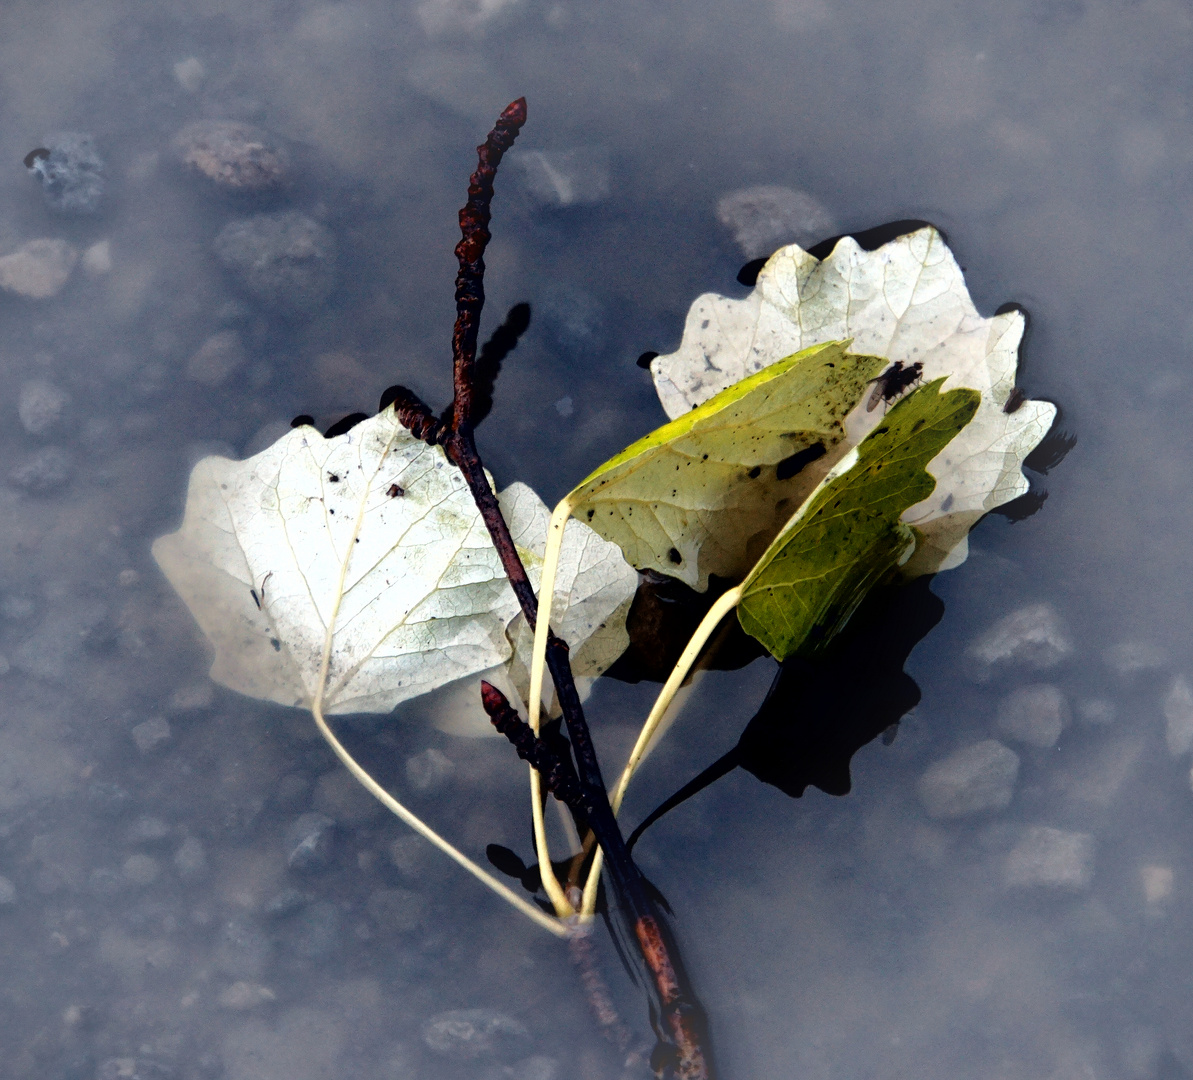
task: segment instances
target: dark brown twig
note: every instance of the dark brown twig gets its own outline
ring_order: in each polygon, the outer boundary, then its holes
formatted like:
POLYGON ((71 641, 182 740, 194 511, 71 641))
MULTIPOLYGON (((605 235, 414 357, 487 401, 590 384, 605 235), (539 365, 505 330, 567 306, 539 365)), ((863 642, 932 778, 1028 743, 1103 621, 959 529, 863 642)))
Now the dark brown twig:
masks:
POLYGON ((519 98, 506 107, 484 143, 478 147, 478 167, 470 178, 467 202, 458 214, 462 237, 455 250, 459 263, 455 294, 457 313, 453 334, 454 392, 451 414, 451 426, 457 432, 469 430, 475 424, 474 371, 478 325, 484 301, 483 277, 484 269, 483 255, 491 236, 488 230, 494 178, 502 157, 513 143, 526 119, 526 98, 519 98))
POLYGON ((481 689, 483 706, 496 730, 511 742, 519 756, 539 772, 547 790, 564 804, 583 813, 582 798, 579 783, 570 761, 566 762, 536 736, 528 724, 522 721, 503 693, 486 681, 482 680, 481 689))
MULTIPOLYGON (((484 252, 489 240, 490 205, 497 166, 526 119, 526 102, 520 98, 506 108, 478 153, 478 167, 469 180, 468 201, 459 214, 462 238, 455 250, 460 264, 456 282, 457 317, 453 333, 454 393, 452 404, 437 422, 428 407, 406 388, 395 388, 394 406, 402 423, 423 441, 442 446, 448 459, 459 468, 469 486, 530 629, 535 628, 538 606, 534 591, 482 465, 472 432, 477 414, 475 355, 478 323, 483 303, 484 252)), ((545 657, 567 727, 578 778, 579 806, 603 851, 613 887, 629 912, 641 954, 650 972, 660 1004, 660 1037, 668 1043, 670 1061, 664 1072, 681 1080, 706 1080, 711 1074, 702 1013, 683 987, 661 920, 628 851, 612 810, 571 670, 566 642, 550 633, 545 657)))

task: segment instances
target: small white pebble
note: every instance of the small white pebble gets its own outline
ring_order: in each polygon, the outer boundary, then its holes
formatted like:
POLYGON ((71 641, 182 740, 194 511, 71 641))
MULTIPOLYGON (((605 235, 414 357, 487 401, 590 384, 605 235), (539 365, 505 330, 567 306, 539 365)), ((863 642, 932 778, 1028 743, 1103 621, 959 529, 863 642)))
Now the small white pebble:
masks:
POLYGON ((554 403, 554 407, 561 417, 568 418, 574 413, 573 401, 570 396, 565 396, 554 403))
POLYGON ((159 868, 157 861, 149 856, 141 854, 129 855, 123 864, 122 869, 124 875, 128 880, 140 885, 148 885, 157 879, 159 868))
POLYGON ((81 265, 84 272, 89 278, 96 278, 104 275, 112 269, 111 247, 109 240, 102 240, 92 245, 84 251, 81 261, 81 265))
POLYGON ((180 86, 187 92, 193 94, 198 92, 207 74, 206 67, 198 57, 191 56, 174 64, 174 74, 180 86))
POLYGON ((139 573, 134 569, 128 568, 119 572, 117 580, 119 585, 126 588, 137 584, 139 580, 139 573))
POLYGON ((1157 904, 1167 899, 1173 891, 1174 875, 1172 868, 1167 866, 1153 865, 1148 865, 1141 868, 1140 874, 1146 900, 1149 905, 1157 904))

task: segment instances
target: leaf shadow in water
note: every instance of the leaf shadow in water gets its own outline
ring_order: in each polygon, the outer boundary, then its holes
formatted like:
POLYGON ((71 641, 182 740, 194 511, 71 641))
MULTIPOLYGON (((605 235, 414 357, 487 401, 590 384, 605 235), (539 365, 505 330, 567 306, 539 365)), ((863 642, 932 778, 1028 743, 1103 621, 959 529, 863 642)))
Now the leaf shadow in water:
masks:
POLYGON ((838 797, 851 791, 850 761, 857 750, 885 732, 883 743, 892 742, 899 720, 920 701, 920 688, 903 669, 911 651, 943 617, 945 603, 930 591, 930 576, 909 583, 886 586, 873 592, 829 646, 811 657, 793 657, 781 665, 762 705, 746 727, 737 745, 659 806, 635 830, 628 842, 632 846, 652 822, 738 766, 792 797, 800 797, 809 785, 838 797))

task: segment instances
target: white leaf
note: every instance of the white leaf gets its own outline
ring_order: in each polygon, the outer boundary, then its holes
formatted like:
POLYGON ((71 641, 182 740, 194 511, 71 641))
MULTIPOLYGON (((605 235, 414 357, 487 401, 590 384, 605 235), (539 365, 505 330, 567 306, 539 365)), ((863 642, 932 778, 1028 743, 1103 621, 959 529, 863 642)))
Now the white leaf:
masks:
MULTIPOLYGON (((651 369, 664 410, 674 419, 734 383, 806 347, 831 340, 852 339, 852 351, 910 364, 922 362, 925 382, 946 375, 945 390, 969 386, 983 395, 976 417, 928 467, 938 483, 929 498, 906 511, 902 519, 923 534, 905 574, 928 573, 964 562, 967 532, 984 513, 1027 492, 1029 485, 1021 470, 1023 460, 1048 431, 1056 414, 1052 403, 1027 400, 1013 413, 1002 412, 1015 381, 1018 346, 1024 330, 1024 316, 1017 310, 982 319, 970 299, 962 272, 936 229, 923 228, 867 253, 850 237, 843 238, 823 262, 794 245, 776 251, 760 273, 753 293, 739 301, 708 293, 698 298, 689 312, 680 349, 652 360, 651 369)), ((882 421, 883 412, 857 409, 847 424, 850 442, 855 444, 882 421)))
MULTIPOLYGON (((441 451, 414 439, 387 410, 334 439, 325 439, 310 426, 290 431, 271 447, 242 462, 209 456, 192 473, 182 528, 154 543, 153 554, 215 648, 211 678, 239 692, 289 705, 309 706, 316 692, 329 625, 332 639, 324 712, 387 712, 400 702, 506 662, 511 657, 510 624, 520 610, 464 479, 441 451)), ((565 639, 583 656, 586 647, 601 656, 625 646, 624 613, 637 578, 616 549, 585 528, 555 594, 567 606, 565 639)), ((499 496, 535 581, 545 536, 547 509, 530 488, 517 483, 499 496)))
MULTIPOLYGON (((571 519, 565 528, 557 574, 553 586, 552 628, 569 645, 572 671, 577 678, 592 678, 602 673, 623 653, 630 640, 624 622, 638 585, 638 574, 626 561, 617 545, 603 539, 584 523, 571 519)), ((536 592, 539 588, 550 513, 540 498, 526 484, 514 483, 500 494, 499 501, 536 592)), ((523 702, 529 695, 529 671, 533 634, 520 611, 508 630, 514 650, 509 672, 523 702)))
POLYGON ((211 677, 234 690, 290 705, 309 705, 316 691, 328 627, 334 623, 324 708, 326 712, 390 711, 396 703, 505 660, 510 653, 504 630, 517 605, 462 475, 439 450, 414 439, 387 410, 340 436, 327 440, 311 427, 300 427, 248 461, 206 458, 193 469, 182 530, 155 542, 153 554, 216 648, 211 677))

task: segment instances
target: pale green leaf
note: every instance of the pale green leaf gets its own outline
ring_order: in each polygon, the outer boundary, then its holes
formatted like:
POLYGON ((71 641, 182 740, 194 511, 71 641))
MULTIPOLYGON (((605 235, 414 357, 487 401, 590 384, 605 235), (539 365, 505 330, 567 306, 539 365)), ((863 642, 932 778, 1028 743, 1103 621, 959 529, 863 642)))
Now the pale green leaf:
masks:
MULTIPOLYGON (((798 351, 820 342, 849 338, 857 351, 909 364, 922 362, 925 381, 946 377, 948 388, 970 387, 983 396, 975 419, 949 447, 949 466, 939 463, 932 469, 938 483, 930 498, 908 511, 905 520, 923 535, 905 574, 928 573, 960 564, 966 556, 966 533, 983 514, 1029 490, 1021 463, 1054 422, 1055 405, 1028 399, 1010 414, 1002 411, 1015 384, 1018 349, 1025 323, 1018 309, 983 319, 970 299, 961 270, 937 230, 924 228, 896 239, 874 251, 864 252, 852 238, 843 238, 822 262, 793 244, 776 252, 760 272, 755 290, 741 301, 706 293, 692 304, 679 350, 654 359, 651 368, 662 404, 670 417, 680 417, 723 390, 798 351)), ((855 445, 882 420, 882 413, 862 410, 848 419, 849 445, 855 445)))
POLYGON ((918 541, 914 530, 900 520, 907 509, 930 496, 937 483, 926 467, 972 422, 981 396, 969 388, 937 393, 945 380, 939 379, 897 402, 868 436, 842 461, 782 530, 743 583, 737 610, 741 625, 779 660, 820 647, 842 626, 868 592, 910 556, 918 541))
POLYGON ((711 574, 739 580, 793 511, 828 470, 845 435, 844 420, 866 392, 868 384, 887 364, 883 359, 846 352, 848 342, 831 342, 798 352, 741 381, 635 443, 594 471, 566 498, 574 516, 620 547, 631 564, 677 577, 703 591, 711 574), (826 450, 824 457, 779 480, 779 464, 818 444, 826 450))

